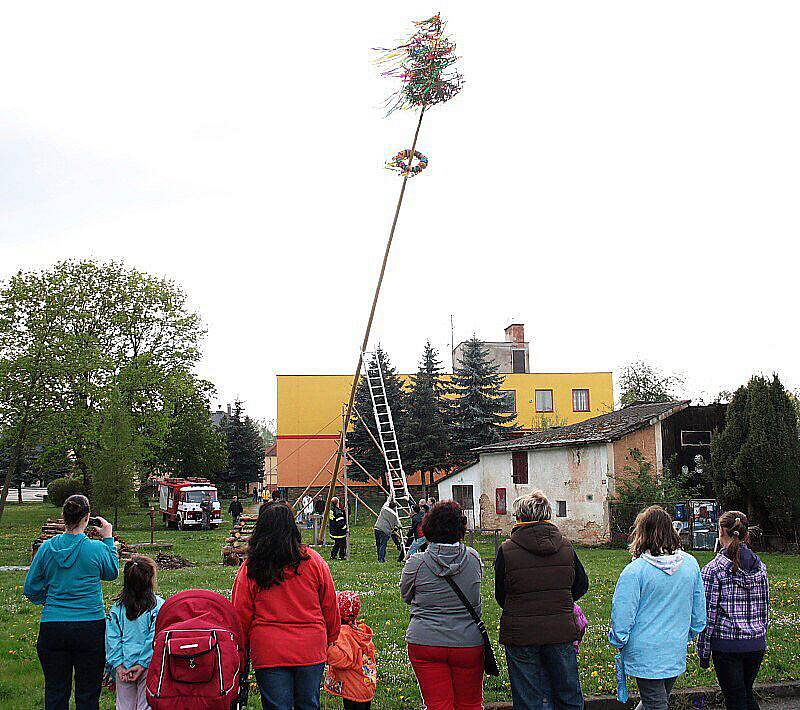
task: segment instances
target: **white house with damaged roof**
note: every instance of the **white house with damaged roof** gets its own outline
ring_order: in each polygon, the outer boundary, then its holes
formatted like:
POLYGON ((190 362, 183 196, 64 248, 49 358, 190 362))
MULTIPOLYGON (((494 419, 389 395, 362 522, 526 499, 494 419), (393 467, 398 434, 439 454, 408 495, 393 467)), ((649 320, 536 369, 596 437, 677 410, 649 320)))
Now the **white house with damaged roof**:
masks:
POLYGON ((568 538, 584 544, 599 544, 609 540, 609 499, 613 496, 615 480, 637 467, 632 454, 637 449, 661 476, 667 463, 676 470, 709 460, 712 433, 724 426, 725 405, 691 406, 688 399, 659 403, 639 403, 571 425, 551 428, 477 449, 478 460, 455 471, 438 482, 439 500, 453 498, 464 508, 472 527, 509 529, 513 526, 512 503, 518 497, 537 489, 542 490, 552 502, 554 521, 568 538))

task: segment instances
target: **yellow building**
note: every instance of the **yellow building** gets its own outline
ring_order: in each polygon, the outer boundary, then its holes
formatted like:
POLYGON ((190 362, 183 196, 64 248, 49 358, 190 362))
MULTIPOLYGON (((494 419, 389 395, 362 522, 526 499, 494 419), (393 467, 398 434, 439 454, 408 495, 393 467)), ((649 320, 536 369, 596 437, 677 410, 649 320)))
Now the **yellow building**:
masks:
MULTIPOLYGON (((277 485, 286 488, 305 488, 323 468, 328 468, 317 478, 319 485, 330 479, 342 420, 342 407, 348 401, 352 375, 277 375, 277 485)), ((515 414, 515 424, 528 431, 554 425, 572 424, 613 410, 612 376, 610 372, 551 373, 509 372, 504 374, 508 411, 515 414)), ((522 326, 517 325, 507 328, 507 338, 514 327, 521 330, 514 340, 522 350, 522 326)), ((421 485, 420 476, 416 474, 408 477, 410 485, 421 485)), ((525 355, 517 360, 527 369, 528 357, 526 342, 525 355)), ((408 382, 409 375, 400 375, 402 381, 408 382)))

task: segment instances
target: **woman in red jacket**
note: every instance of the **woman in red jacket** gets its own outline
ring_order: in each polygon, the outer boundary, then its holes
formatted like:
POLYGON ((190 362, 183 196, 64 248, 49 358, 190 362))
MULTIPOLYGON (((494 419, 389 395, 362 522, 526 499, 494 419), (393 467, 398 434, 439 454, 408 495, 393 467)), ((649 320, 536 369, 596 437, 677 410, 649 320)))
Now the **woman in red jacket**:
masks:
POLYGON ((240 569, 234 582, 231 600, 239 614, 261 695, 263 707, 269 710, 318 710, 321 681, 327 656, 327 647, 337 639, 341 624, 333 581, 327 564, 317 552, 301 544, 301 535, 291 510, 286 504, 279 502, 262 505, 249 545, 247 559, 240 569))

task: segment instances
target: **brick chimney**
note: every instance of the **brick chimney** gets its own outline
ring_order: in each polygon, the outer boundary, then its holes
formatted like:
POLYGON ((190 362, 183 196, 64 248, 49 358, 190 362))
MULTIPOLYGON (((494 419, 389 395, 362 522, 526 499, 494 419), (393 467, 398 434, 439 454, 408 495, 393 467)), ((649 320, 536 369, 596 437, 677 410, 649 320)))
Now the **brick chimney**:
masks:
POLYGON ((520 344, 524 343, 525 339, 524 334, 524 324, 510 324, 505 330, 506 342, 510 342, 520 344))

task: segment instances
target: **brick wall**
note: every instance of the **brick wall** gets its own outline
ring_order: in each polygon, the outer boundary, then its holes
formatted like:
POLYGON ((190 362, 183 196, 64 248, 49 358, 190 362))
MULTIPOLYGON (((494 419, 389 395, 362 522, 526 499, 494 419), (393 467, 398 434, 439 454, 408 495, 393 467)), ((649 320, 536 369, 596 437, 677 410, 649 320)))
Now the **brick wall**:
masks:
POLYGON ((654 473, 657 468, 656 443, 656 427, 654 425, 631 433, 614 443, 614 470, 613 474, 618 480, 626 475, 624 468, 628 467, 636 469, 636 465, 629 453, 631 449, 639 449, 647 460, 653 464, 654 473))

